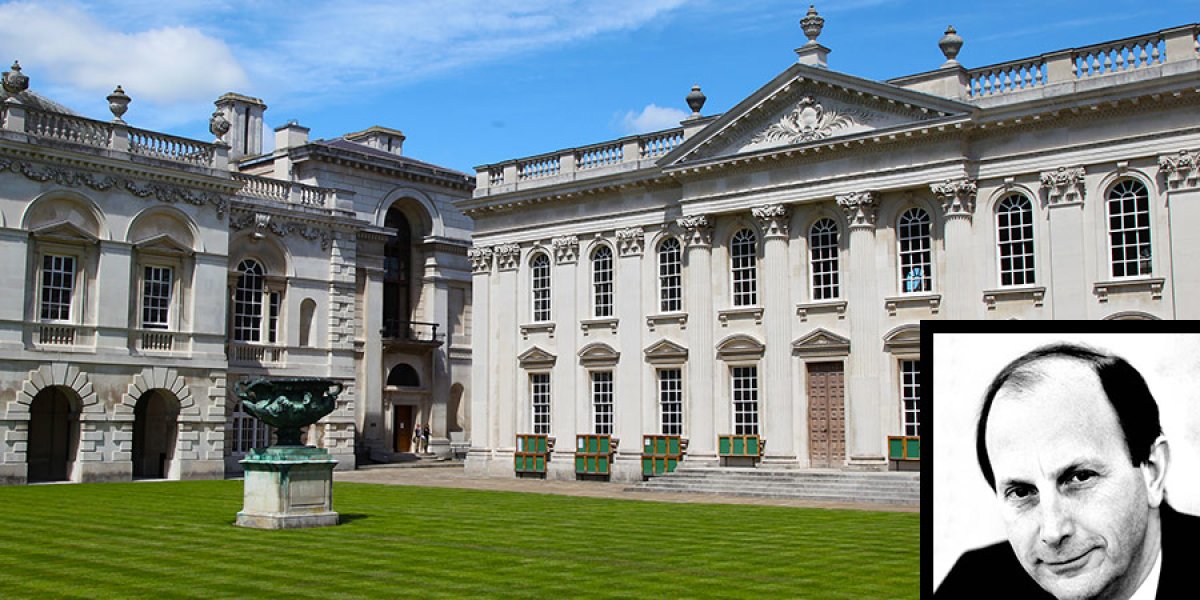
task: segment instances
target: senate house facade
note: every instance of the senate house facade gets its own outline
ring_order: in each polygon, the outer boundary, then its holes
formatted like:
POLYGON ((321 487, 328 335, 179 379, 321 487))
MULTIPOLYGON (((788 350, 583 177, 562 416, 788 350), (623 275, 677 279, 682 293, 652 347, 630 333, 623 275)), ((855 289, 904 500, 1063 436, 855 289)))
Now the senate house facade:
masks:
POLYGON ((37 93, 37 64, 5 71, 0 104, 0 458, 0 484, 236 477, 247 450, 269 444, 270 430, 241 409, 233 383, 257 376, 324 376, 344 384, 336 410, 306 432, 306 443, 330 449, 340 469, 410 458, 414 425, 431 427, 430 457, 465 457, 466 472, 512 477, 522 434, 550 437, 546 477, 575 478, 578 435, 611 436, 611 478, 640 480, 644 435, 670 435, 686 440, 685 465, 717 465, 730 436, 759 436, 762 467, 884 471, 894 437, 919 442, 921 427, 919 324, 926 319, 1200 319, 1200 252, 1200 59, 1197 24, 975 68, 955 60, 964 40, 950 28, 938 43, 946 62, 927 71, 878 82, 837 71, 819 37, 824 20, 810 9, 794 63, 721 114, 706 114, 699 85, 685 97, 692 114, 677 127, 479 166, 474 177, 405 156, 403 132, 381 127, 316 141, 295 121, 276 127, 274 149, 263 149, 264 102, 233 92, 216 99, 209 142, 134 127, 137 112, 120 86, 107 98, 113 120, 87 119, 37 93))
POLYGON ((474 221, 473 280, 474 341, 469 472, 512 473, 516 435, 545 434, 556 442, 546 469, 548 477, 573 477, 576 435, 601 433, 617 439, 611 477, 638 480, 644 434, 680 435, 689 441, 684 464, 716 464, 723 435, 759 435, 764 466, 877 470, 888 468, 889 438, 921 436, 919 322, 928 319, 1190 319, 1199 317, 1200 249, 1192 232, 1200 225, 1200 58, 1196 24, 972 69, 955 60, 964 40, 951 28, 938 43, 947 60, 936 69, 879 82, 834 70, 818 38, 824 20, 812 10, 801 24, 809 41, 796 50, 798 61, 722 114, 702 115, 704 95, 698 86, 686 98, 694 113, 676 128, 479 166, 473 196, 456 204, 474 221))

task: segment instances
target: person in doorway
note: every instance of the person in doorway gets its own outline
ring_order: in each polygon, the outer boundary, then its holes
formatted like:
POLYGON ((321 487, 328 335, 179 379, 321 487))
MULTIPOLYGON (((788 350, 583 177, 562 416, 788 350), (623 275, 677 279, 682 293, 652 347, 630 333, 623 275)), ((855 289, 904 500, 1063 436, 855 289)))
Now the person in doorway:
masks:
POLYGON ((423 437, 421 424, 415 424, 414 432, 412 438, 413 445, 412 446, 412 452, 417 453, 421 452, 420 448, 423 437))
POLYGON ((430 438, 431 433, 429 424, 426 423, 422 429, 422 453, 428 453, 429 444, 430 438))

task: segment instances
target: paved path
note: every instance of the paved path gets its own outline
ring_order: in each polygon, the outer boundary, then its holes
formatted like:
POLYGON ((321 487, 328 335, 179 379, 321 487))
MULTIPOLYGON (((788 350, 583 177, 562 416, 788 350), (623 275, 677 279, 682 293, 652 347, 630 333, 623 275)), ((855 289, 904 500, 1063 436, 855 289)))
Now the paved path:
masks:
POLYGON ((837 503, 812 501, 800 499, 766 498, 692 493, 638 492, 625 491, 630 484, 589 481, 572 481, 466 476, 460 464, 448 464, 444 466, 404 465, 369 465, 354 471, 337 471, 334 475, 335 481, 433 487, 439 487, 549 494, 659 502, 737 504, 901 512, 919 512, 919 506, 901 506, 871 503, 837 503))

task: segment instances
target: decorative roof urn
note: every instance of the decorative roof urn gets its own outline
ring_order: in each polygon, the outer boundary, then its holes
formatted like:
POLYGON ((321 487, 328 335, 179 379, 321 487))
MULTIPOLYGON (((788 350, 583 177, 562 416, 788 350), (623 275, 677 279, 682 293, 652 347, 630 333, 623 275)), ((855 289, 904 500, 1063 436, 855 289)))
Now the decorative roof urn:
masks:
POLYGON ((114 122, 123 123, 122 116, 126 112, 131 99, 124 91, 119 84, 112 93, 106 98, 109 103, 110 110, 114 116, 114 122))
POLYGON ((819 16, 814 5, 811 5, 805 17, 800 20, 800 24, 804 33, 808 39, 807 45, 813 45, 818 44, 816 40, 822 31, 825 19, 819 16))
POLYGON ((15 95, 20 93, 28 89, 29 78, 21 73, 21 68, 18 61, 14 61, 10 71, 3 72, 2 85, 4 90, 10 94, 15 95))
POLYGON ((277 446, 301 446, 301 429, 316 422, 333 411, 336 406, 336 399, 343 389, 342 383, 329 379, 310 377, 290 377, 286 378, 259 378, 238 381, 234 386, 234 393, 241 399, 244 410, 277 430, 277 446))
POLYGON ((947 60, 942 66, 958 65, 956 58, 964 42, 963 38, 957 34, 953 26, 948 26, 944 35, 940 40, 938 44, 947 60))
POLYGON ((222 111, 216 110, 212 115, 210 121, 210 132, 214 134, 218 141, 223 141, 223 136, 231 129, 231 123, 227 120, 222 111))
POLYGON ((706 96, 701 92, 701 88, 698 84, 692 86, 691 91, 686 97, 686 102, 693 112, 691 116, 693 118, 699 117, 702 108, 706 101, 706 96))

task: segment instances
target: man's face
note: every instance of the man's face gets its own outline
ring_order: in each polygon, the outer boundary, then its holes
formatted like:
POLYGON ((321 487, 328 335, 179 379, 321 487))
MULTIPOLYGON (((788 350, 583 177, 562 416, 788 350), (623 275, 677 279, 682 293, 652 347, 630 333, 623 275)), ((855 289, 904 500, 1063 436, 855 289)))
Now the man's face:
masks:
POLYGON ((1133 467, 1116 415, 1096 375, 1088 365, 1069 359, 1048 359, 1038 364, 1045 378, 1022 388, 1007 386, 996 394, 987 427, 985 442, 995 475, 996 485, 1012 548, 1029 575, 1056 598, 1127 597, 1144 579, 1157 555, 1157 535, 1147 537, 1151 505, 1142 468, 1133 467))

